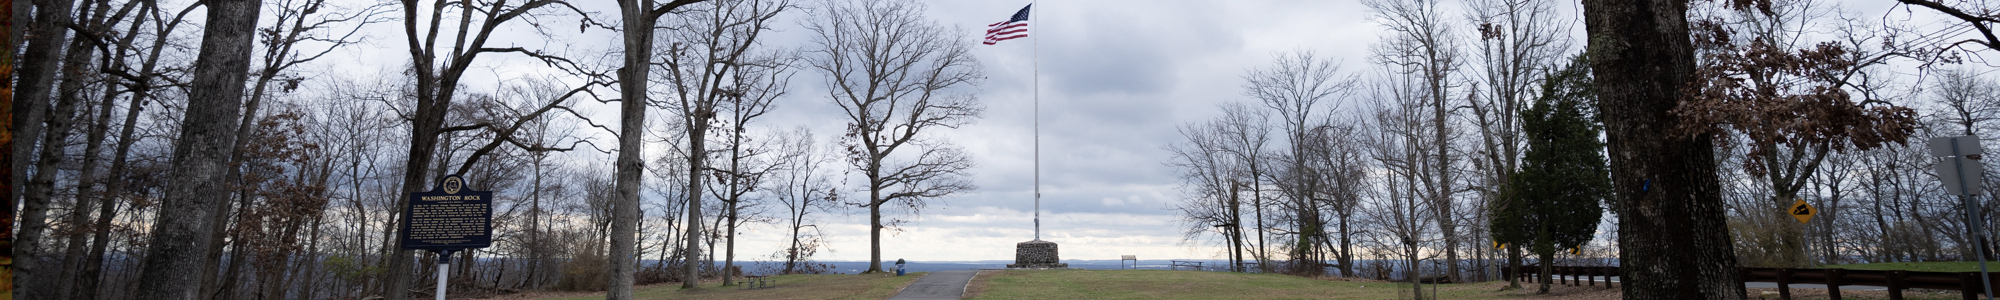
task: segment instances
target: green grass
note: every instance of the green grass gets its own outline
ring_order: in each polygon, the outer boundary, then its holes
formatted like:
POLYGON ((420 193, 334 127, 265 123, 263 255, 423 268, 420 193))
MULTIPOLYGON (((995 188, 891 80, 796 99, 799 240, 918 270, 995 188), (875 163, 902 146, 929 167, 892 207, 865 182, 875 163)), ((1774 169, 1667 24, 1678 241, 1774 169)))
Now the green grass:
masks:
MULTIPOLYGON (((1901 263, 1879 263, 1861 264, 1827 265, 1821 268, 1837 268, 1855 270, 1896 270, 1930 272, 1979 272, 1979 262, 1903 262, 1901 263)), ((1988 262, 1988 271, 2000 271, 2000 262, 1988 262)))
MULTIPOLYGON (((699 288, 682 290, 677 284, 661 285, 636 291, 633 298, 658 300, 671 299, 886 299, 925 273, 912 273, 907 276, 898 276, 878 274, 858 275, 784 275, 774 277, 776 288, 753 290, 743 290, 733 286, 724 288, 717 283, 705 283, 699 288)), ((603 299, 604 294, 598 294, 555 299, 570 300, 603 299)))
MULTIPOLYGON (((1284 275, 1154 270, 1049 270, 1045 271, 985 271, 972 282, 970 299, 1297 299, 1394 299, 1409 292, 1410 285, 1378 282, 1350 282, 1321 280, 1284 275)), ((1499 285, 1483 284, 1448 284, 1437 287, 1442 299, 1482 299, 1515 298, 1509 293, 1495 291, 1499 285)))

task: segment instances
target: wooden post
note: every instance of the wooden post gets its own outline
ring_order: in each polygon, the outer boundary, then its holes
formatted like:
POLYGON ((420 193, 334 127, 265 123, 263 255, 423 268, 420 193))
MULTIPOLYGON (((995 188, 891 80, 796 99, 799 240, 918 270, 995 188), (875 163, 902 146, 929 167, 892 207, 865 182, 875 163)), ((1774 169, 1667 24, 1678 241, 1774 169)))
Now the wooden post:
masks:
POLYGON ((1845 283, 1844 277, 1845 273, 1845 269, 1825 269, 1824 271, 1829 298, 1831 300, 1841 300, 1842 298, 1839 286, 1845 283))
POLYGON ((1739 266, 1738 270, 1737 285, 1741 286, 1752 279, 1751 278, 1752 273, 1750 268, 1740 268, 1739 266))
POLYGON ((1959 278, 1961 295, 1961 299, 1968 300, 1975 300, 1980 298, 1977 296, 1983 292, 1983 285, 1981 285, 1979 279, 1980 277, 1978 272, 1959 272, 1959 278))
POLYGON ((1902 289, 1905 288, 1904 282, 1907 272, 1898 270, 1899 271, 1891 271, 1887 272, 1886 276, 1889 282, 1888 288, 1890 300, 1903 300, 1902 289))
POLYGON ((1792 268, 1776 268, 1777 286, 1779 293, 1779 298, 1785 300, 1790 300, 1790 293, 1788 284, 1792 281, 1789 280, 1792 273, 1792 268))

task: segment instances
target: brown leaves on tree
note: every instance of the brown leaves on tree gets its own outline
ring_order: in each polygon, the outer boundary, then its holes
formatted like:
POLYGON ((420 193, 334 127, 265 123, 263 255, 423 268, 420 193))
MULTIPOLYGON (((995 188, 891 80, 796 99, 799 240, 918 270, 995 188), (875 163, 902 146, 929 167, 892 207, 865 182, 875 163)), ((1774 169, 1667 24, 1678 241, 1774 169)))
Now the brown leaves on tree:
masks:
MULTIPOLYGON (((1759 39, 1742 46, 1731 43, 1730 32, 1716 21, 1696 21, 1695 45, 1707 50, 1689 85, 1683 91, 1686 98, 1671 112, 1687 121, 1673 129, 1675 134, 1688 135, 1699 134, 1720 135, 1732 129, 1746 136, 1750 153, 1764 153, 1779 145, 1824 147, 1836 151, 1872 149, 1893 142, 1901 144, 1913 133, 1917 125, 1916 113, 1912 109, 1874 100, 1856 102, 1843 88, 1852 74, 1859 72, 1855 56, 1847 49, 1833 42, 1821 43, 1809 49, 1789 51, 1759 39)), ((1759 176, 1765 175, 1765 155, 1751 155, 1744 163, 1748 173, 1759 176)))

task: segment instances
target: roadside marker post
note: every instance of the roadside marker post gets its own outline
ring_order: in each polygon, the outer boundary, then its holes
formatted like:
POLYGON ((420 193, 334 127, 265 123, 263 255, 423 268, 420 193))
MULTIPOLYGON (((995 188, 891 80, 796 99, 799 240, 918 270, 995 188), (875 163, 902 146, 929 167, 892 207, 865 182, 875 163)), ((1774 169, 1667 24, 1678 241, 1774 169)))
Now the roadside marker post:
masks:
POLYGON ((1935 167, 1941 180, 1949 193, 1960 196, 1965 213, 1965 221, 1973 238, 1975 252, 1979 261, 1982 286, 1987 299, 1993 300, 1991 281, 1985 258, 1985 244, 1987 239, 1984 232, 1982 219, 1977 215, 1977 201, 1973 199, 1983 188, 1983 165, 1978 161, 1983 153, 1983 148, 1977 135, 1935 137, 1927 143, 1932 156, 1942 157, 1946 160, 1938 163, 1935 167))
POLYGON ((1817 213, 1817 209, 1813 207, 1801 199, 1797 199, 1788 211, 1796 219, 1802 224, 1806 224, 1817 213))
POLYGON ((492 228, 491 224, 493 192, 489 191, 475 191, 470 189, 470 184, 458 175, 450 175, 440 179, 432 191, 411 193, 406 205, 402 208, 405 219, 399 232, 402 249, 431 251, 437 255, 438 268, 435 297, 439 300, 446 299, 451 257, 454 253, 469 249, 487 248, 491 245, 492 228))

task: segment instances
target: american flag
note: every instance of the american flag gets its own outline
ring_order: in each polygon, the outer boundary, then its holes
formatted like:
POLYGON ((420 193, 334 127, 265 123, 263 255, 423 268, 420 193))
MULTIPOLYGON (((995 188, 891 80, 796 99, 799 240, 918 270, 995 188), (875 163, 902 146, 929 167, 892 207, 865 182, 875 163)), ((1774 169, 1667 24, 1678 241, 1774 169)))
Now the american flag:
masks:
POLYGON ((1029 16, 1031 5, 1025 6, 1016 13, 1007 21, 991 24, 986 32, 984 45, 993 45, 1000 41, 1024 37, 1028 36, 1029 16))

